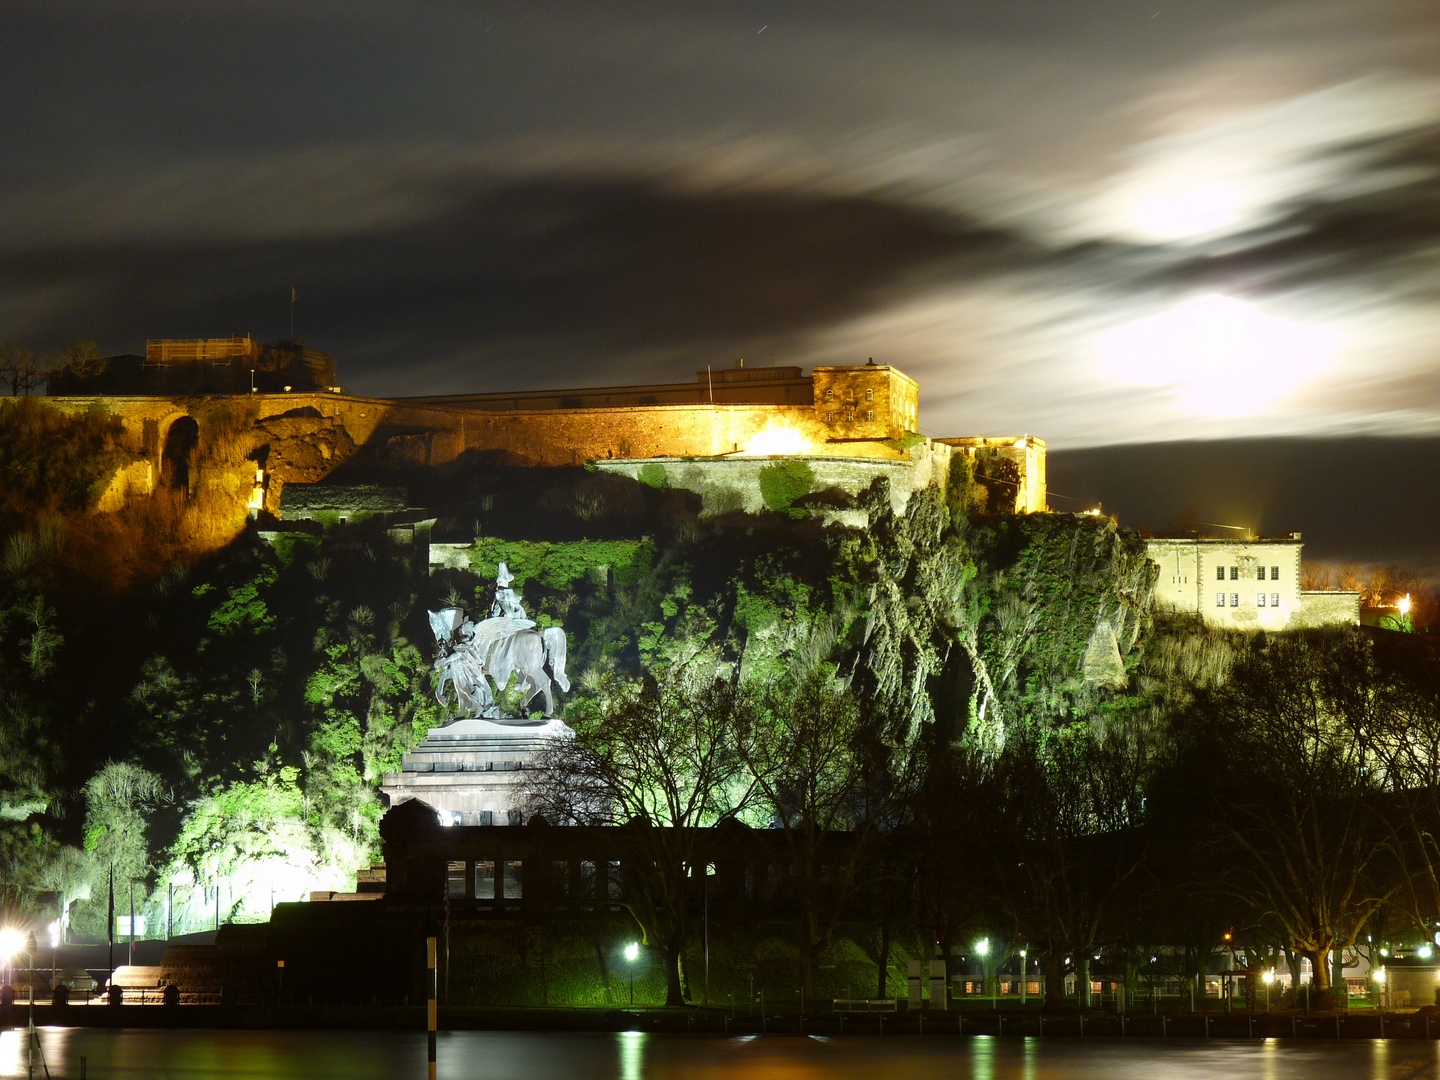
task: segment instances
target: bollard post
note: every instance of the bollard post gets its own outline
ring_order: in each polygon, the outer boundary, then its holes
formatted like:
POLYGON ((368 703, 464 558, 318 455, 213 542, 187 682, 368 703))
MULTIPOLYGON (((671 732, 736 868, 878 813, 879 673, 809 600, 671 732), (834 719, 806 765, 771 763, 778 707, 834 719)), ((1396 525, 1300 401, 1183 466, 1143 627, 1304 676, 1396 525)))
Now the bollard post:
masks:
POLYGON ((437 938, 427 937, 427 965, 429 976, 429 993, 427 1006, 428 1080, 436 1080, 437 1016, 437 991, 438 987, 437 966, 437 938))
POLYGON ((1204 1024, 1204 1035, 1207 1039, 1209 1036, 1209 1018, 1208 1012, 1203 1014, 1204 1024))

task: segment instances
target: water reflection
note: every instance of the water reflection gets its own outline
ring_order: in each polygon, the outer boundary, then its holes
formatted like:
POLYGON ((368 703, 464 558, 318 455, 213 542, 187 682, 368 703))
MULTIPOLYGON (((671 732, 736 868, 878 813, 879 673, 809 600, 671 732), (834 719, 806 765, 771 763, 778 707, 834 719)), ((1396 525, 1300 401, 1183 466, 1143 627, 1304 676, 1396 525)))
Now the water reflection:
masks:
POLYGON ((647 1036, 640 1032, 631 1031, 618 1034, 619 1080, 643 1080, 644 1047, 647 1036))
MULTIPOLYGON (((885 1076, 920 1080, 1232 1080, 1238 1076, 1263 1080, 1380 1080, 1440 1077, 1440 1046, 1426 1041, 1187 1040, 873 1036, 806 1038, 795 1036, 721 1037, 642 1034, 460 1032, 440 1035, 438 1075, 444 1080, 509 1080, 561 1076, 574 1080, 862 1080, 885 1076)), ((79 1057, 86 1056, 88 1075, 100 1080, 362 1080, 425 1075, 425 1034, 366 1032, 267 1032, 41 1029, 41 1041, 53 1076, 79 1076, 79 1057)), ((25 1031, 0 1031, 0 1077, 25 1077, 25 1031)))

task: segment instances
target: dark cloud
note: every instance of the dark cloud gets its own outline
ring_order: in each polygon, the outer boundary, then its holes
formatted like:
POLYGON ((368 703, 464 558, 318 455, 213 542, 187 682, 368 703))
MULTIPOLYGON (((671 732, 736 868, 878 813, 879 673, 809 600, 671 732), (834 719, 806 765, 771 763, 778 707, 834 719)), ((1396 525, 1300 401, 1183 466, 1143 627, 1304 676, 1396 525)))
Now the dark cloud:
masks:
POLYGON ((1370 564, 1398 563, 1440 581, 1440 549, 1426 540, 1440 531, 1440 509, 1429 494, 1440 489, 1440 438, 1332 438, 1328 439, 1256 439, 1150 444, 1063 451, 1049 455, 1048 477, 1056 510, 1075 511, 1099 505, 1128 525, 1164 530, 1188 515, 1207 523, 1242 526, 1265 536, 1300 531, 1306 543, 1305 556, 1319 561, 1370 564))
POLYGON ((514 182, 470 190, 423 220, 337 237, 194 243, 130 241, 24 252, 0 258, 0 289, 60 290, 85 299, 28 331, 39 340, 60 340, 81 330, 115 351, 139 348, 146 337, 247 332, 271 338, 286 331, 290 283, 301 293, 298 328, 307 338, 341 355, 346 383, 359 390, 434 390, 437 379, 462 387, 495 381, 522 387, 539 377, 587 381, 622 372, 627 355, 667 353, 727 362, 735 349, 774 347, 814 328, 882 303, 909 276, 984 274, 1028 255, 1028 246, 1009 234, 930 209, 872 198, 778 191, 682 192, 655 182, 569 179, 514 182), (406 385, 404 369, 453 364, 425 375, 430 385, 406 385), (466 358, 479 362, 522 359, 535 366, 466 368, 466 358))

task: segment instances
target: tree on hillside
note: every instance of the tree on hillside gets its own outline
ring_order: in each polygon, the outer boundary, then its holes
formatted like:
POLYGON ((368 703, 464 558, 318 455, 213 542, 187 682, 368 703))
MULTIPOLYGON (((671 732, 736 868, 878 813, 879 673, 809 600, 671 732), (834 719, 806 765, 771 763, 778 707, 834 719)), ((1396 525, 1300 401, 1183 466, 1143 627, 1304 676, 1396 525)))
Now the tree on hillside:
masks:
POLYGON ((148 834, 149 814, 170 801, 170 793, 159 776, 133 764, 113 761, 108 763, 85 783, 84 792, 87 804, 84 847, 92 855, 98 872, 107 875, 113 869, 116 889, 144 882, 150 871, 148 834))
POLYGON ((0 393, 8 392, 10 396, 28 395, 42 383, 46 368, 42 360, 19 343, 9 342, 0 344, 0 393))
POLYGON ((531 772, 530 807, 555 822, 595 826, 621 826, 623 902, 663 960, 667 982, 667 1005, 683 1005, 685 998, 680 962, 690 928, 691 879, 702 870, 703 829, 742 813, 751 803, 755 788, 737 746, 737 734, 754 708, 750 694, 719 668, 712 656, 702 655, 638 679, 601 675, 585 701, 575 703, 571 716, 576 738, 552 741, 531 772))
POLYGON ((87 380, 103 374, 108 369, 108 359, 102 355, 97 345, 92 341, 81 339, 73 339, 51 356, 50 369, 58 376, 65 379, 87 380))

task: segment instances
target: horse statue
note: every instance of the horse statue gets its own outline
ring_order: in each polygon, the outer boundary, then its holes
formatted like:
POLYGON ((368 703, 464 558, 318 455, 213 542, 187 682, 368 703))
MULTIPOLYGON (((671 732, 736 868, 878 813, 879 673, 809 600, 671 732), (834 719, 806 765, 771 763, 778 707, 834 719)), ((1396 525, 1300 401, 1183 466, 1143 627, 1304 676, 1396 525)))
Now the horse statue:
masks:
POLYGON ((503 563, 499 565, 496 595, 491 617, 473 623, 460 608, 450 607, 428 612, 431 628, 441 649, 449 650, 434 661, 440 675, 435 694, 441 705, 448 705, 447 683, 454 686, 458 704, 464 715, 490 719, 511 719, 502 715, 489 681, 493 678, 496 691, 506 687, 513 672, 528 689, 520 705, 521 716, 527 716, 528 703, 543 693, 546 719, 553 717, 552 678, 565 692, 571 688, 565 669, 567 645, 563 630, 555 626, 538 631, 521 606, 518 597, 508 586, 514 580, 503 563))

